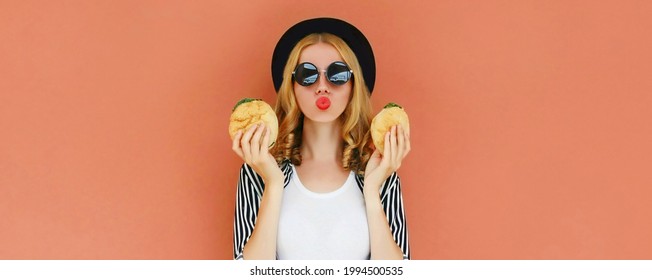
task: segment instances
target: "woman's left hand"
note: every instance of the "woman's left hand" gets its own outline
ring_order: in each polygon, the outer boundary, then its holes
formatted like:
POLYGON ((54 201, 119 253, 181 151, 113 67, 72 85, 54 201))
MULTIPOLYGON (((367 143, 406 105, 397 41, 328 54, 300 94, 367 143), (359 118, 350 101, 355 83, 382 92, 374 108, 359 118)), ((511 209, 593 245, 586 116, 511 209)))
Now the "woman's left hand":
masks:
POLYGON ((379 194, 380 187, 385 180, 394 172, 400 168, 402 161, 410 151, 410 137, 400 125, 395 125, 387 132, 385 136, 383 154, 381 155, 378 149, 375 150, 368 161, 365 172, 365 185, 364 192, 373 191, 379 194))

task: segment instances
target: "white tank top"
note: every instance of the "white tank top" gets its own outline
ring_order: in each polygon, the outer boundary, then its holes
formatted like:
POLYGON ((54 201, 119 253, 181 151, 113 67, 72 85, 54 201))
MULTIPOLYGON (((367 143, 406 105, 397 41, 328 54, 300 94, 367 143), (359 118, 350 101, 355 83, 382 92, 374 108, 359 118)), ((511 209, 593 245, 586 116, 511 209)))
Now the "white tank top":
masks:
POLYGON ((370 255, 370 249, 369 232, 363 195, 356 183, 354 173, 351 172, 345 183, 337 190, 327 193, 316 193, 307 189, 300 181, 295 168, 292 166, 293 172, 289 184, 284 190, 280 214, 277 242, 277 259, 323 260, 330 259, 341 259, 345 260, 362 259, 368 259, 370 255))

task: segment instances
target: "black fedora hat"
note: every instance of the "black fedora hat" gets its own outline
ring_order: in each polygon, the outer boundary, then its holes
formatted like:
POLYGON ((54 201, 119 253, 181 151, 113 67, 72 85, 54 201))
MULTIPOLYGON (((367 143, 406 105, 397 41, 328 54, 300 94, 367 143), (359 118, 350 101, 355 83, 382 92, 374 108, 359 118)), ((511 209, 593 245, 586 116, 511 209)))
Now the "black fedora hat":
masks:
POLYGON ((342 38, 355 54, 362 69, 365 82, 370 94, 374 89, 376 71, 374 55, 370 44, 362 32, 352 25, 342 20, 333 18, 314 18, 299 22, 287 30, 279 40, 274 50, 271 67, 273 81, 277 93, 283 81, 283 71, 290 53, 298 41, 311 34, 316 33, 329 33, 342 38))

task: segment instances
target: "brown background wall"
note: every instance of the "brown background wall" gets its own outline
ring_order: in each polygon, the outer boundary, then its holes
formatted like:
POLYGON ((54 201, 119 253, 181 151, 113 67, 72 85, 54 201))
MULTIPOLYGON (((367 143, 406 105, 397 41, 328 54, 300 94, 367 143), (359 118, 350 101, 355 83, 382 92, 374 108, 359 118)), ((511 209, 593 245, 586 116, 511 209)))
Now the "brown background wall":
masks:
POLYGON ((650 1, 342 1, 332 0, 327 2, 291 1, 3 1, 0 8, 0 259, 230 259, 236 177, 240 163, 231 151, 226 127, 231 106, 242 96, 259 97, 273 104, 275 95, 270 76, 271 54, 278 38, 291 25, 303 19, 320 16, 340 17, 363 30, 375 49, 378 71, 373 101, 376 111, 389 100, 402 104, 411 116, 413 150, 401 169, 413 259, 652 259, 652 171, 652 110, 652 51, 650 1))

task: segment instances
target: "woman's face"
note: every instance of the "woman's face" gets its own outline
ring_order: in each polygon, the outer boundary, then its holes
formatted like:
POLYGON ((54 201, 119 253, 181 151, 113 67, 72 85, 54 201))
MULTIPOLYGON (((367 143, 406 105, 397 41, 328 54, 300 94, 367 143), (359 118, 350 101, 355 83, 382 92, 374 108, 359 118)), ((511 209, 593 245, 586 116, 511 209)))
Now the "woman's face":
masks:
POLYGON ((316 66, 320 72, 318 80, 315 83, 308 86, 303 86, 294 81, 293 86, 297 102, 305 117, 316 122, 332 122, 338 118, 344 111, 348 103, 352 88, 352 79, 342 85, 336 85, 329 82, 325 75, 325 69, 332 63, 336 61, 344 61, 335 47, 329 44, 321 42, 304 48, 300 55, 298 64, 306 62, 310 62, 316 66))

